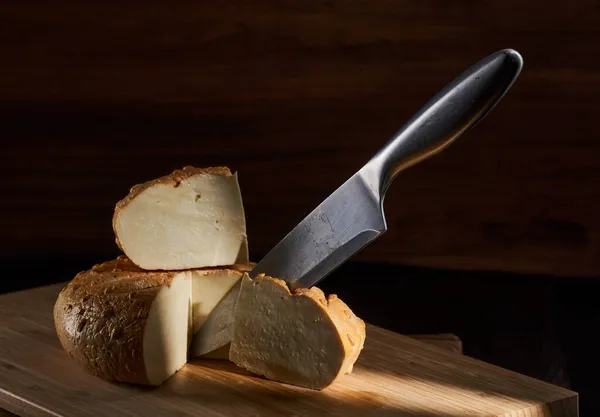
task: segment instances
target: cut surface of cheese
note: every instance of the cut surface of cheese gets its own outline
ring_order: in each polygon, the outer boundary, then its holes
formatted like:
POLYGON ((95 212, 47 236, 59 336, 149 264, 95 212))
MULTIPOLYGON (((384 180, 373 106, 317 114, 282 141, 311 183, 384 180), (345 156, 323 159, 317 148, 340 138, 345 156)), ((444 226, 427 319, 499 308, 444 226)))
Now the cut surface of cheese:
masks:
POLYGON ((245 214, 237 174, 232 174, 228 167, 215 167, 203 168, 185 167, 166 176, 132 187, 130 193, 116 205, 113 217, 113 227, 118 245, 133 262, 142 268, 152 270, 179 270, 247 263, 248 257, 245 214))
POLYGON ((157 385, 161 383, 176 372, 186 363, 190 338, 190 278, 189 273, 183 273, 176 276, 169 287, 162 288, 157 294, 146 321, 143 343, 143 355, 145 367, 150 384, 157 385))
POLYGON ((211 312, 229 291, 237 281, 241 279, 244 272, 251 271, 253 264, 238 264, 223 268, 209 268, 192 270, 192 311, 193 333, 196 333, 204 323, 211 312))
POLYGON ((115 260, 96 265, 92 269, 79 273, 60 293, 54 307, 54 321, 58 337, 64 349, 81 365, 93 374, 109 380, 148 385, 158 385, 174 374, 186 363, 191 331, 191 296, 192 280, 190 271, 143 271, 122 255, 115 260))
POLYGON ((251 280, 245 273, 242 283, 242 288, 236 310, 233 339, 230 350, 230 360, 241 367, 272 380, 314 389, 322 389, 330 385, 341 375, 350 373, 364 345, 366 334, 364 322, 353 313, 347 305, 334 294, 326 298, 323 292, 316 287, 291 291, 283 280, 260 275, 251 280))

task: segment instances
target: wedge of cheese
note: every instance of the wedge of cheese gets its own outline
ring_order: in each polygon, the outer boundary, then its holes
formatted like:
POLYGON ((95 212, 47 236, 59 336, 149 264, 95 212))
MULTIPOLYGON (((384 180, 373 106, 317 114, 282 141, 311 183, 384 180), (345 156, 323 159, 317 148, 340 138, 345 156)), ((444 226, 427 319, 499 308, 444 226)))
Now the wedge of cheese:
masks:
MULTIPOLYGON (((90 270, 79 273, 60 293, 54 307, 54 318, 57 334, 64 349, 81 365, 97 376, 110 380, 147 385, 158 385, 170 377, 186 363, 192 334, 200 328, 207 316, 245 271, 251 270, 252 264, 233 265, 222 269, 216 268, 182 271, 148 271, 140 269, 124 255, 114 260, 95 266, 90 270)), ((228 359, 228 350, 212 353, 211 358, 228 359)))
POLYGON ((192 270, 192 310, 193 332, 196 333, 204 323, 211 312, 229 291, 238 280, 242 278, 244 272, 250 272, 255 264, 249 263, 247 264, 237 264, 221 268, 208 268, 192 270))
POLYGON ((179 270, 247 263, 248 257, 245 216, 237 175, 232 173, 227 167, 215 167, 203 168, 185 167, 166 176, 132 187, 130 193, 116 205, 113 217, 113 226, 118 246, 134 263, 144 269, 155 270, 179 270))
POLYGON ((235 315, 234 334, 230 349, 230 360, 239 366, 269 379, 299 386, 320 390, 330 385, 343 374, 349 374, 363 348, 366 335, 365 323, 355 315, 345 303, 333 294, 326 298, 323 292, 316 287, 291 291, 283 280, 260 275, 253 280, 245 273, 235 315))
POLYGON ((124 256, 95 266, 90 270, 79 273, 60 293, 54 307, 54 322, 60 342, 73 359, 93 374, 106 379, 139 384, 158 385, 171 376, 186 363, 190 338, 191 318, 191 301, 192 275, 189 271, 155 272, 142 271, 124 256))

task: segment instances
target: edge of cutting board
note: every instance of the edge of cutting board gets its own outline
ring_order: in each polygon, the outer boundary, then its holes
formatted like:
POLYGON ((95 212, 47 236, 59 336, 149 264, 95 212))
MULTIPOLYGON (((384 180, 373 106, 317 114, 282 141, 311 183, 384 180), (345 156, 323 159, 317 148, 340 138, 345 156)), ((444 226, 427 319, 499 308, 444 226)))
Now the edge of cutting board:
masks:
POLYGON ((195 414, 215 416, 236 415, 333 415, 337 416, 396 415, 412 415, 420 417, 478 415, 499 416, 578 417, 578 394, 574 392, 422 341, 368 324, 366 344, 353 372, 323 391, 314 391, 278 383, 254 376, 225 361, 207 361, 200 367, 195 359, 157 389, 148 389, 105 381, 85 373, 61 348, 55 333, 51 311, 57 295, 64 283, 0 295, 0 343, 0 390, 0 405, 17 414, 37 416, 103 415, 126 415, 195 414))

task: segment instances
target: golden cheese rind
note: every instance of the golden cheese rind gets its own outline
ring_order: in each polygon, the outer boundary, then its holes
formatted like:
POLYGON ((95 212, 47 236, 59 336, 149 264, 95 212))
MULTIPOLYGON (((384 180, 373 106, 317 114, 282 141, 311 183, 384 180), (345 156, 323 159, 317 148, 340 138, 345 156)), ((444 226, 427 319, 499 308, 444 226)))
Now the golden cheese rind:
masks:
POLYGON ((150 384, 143 358, 143 342, 145 326, 152 304, 160 290, 165 286, 169 286, 178 272, 147 272, 135 266, 127 257, 121 256, 114 260, 96 265, 92 269, 80 273, 61 290, 54 307, 54 321, 57 334, 62 346, 76 362, 93 374, 109 380, 141 384, 150 384))

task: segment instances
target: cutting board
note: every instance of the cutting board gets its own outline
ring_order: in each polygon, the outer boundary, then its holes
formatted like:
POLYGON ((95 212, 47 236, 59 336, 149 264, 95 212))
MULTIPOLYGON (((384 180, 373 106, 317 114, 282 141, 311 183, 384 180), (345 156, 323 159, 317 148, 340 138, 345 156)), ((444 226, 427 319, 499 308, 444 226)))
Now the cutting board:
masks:
POLYGON ((415 416, 422 417, 445 416, 578 416, 578 398, 577 393, 446 350, 369 324, 365 346, 353 372, 323 391, 315 391, 286 385, 256 377, 226 361, 208 360, 193 360, 159 388, 149 388, 108 382, 88 374, 73 361, 61 347, 54 331, 52 315, 53 304, 63 283, 0 296, 0 407, 23 416, 186 416, 191 415, 220 417, 227 416, 415 416))

